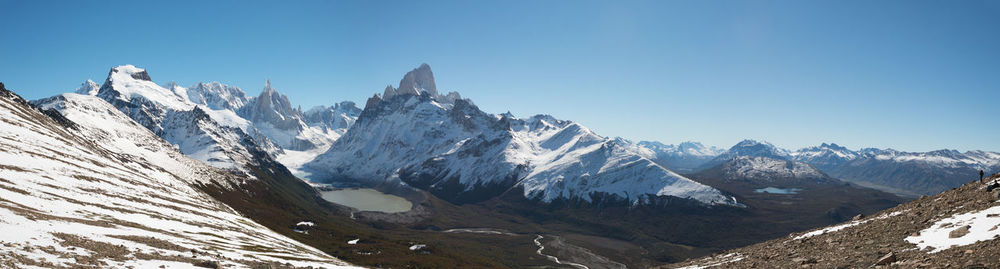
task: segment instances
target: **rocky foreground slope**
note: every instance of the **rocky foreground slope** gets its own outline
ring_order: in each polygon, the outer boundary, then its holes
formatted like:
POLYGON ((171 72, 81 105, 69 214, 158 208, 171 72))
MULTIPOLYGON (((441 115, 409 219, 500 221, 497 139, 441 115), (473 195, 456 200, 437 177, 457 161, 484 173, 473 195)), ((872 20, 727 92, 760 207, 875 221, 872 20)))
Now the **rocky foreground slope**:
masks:
POLYGON ((932 197, 926 197, 868 216, 859 216, 849 222, 796 234, 747 247, 727 251, 703 258, 665 266, 660 268, 797 268, 801 267, 826 268, 994 268, 1000 264, 1000 228, 1000 189, 990 186, 1000 186, 1000 174, 991 176, 985 183, 974 181, 932 197))

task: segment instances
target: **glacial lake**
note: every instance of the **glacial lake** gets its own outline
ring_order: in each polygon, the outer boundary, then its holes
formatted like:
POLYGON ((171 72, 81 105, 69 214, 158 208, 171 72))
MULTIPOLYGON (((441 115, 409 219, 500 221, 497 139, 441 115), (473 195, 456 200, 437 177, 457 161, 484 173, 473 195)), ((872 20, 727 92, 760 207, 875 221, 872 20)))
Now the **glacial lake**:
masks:
POLYGON ((797 192, 802 190, 803 189, 795 188, 784 188, 768 187, 766 188, 757 189, 753 192, 760 193, 781 194, 796 194, 797 192))
POLYGON ((397 213, 409 211, 412 206, 411 202, 401 197, 383 193, 371 188, 351 188, 349 189, 342 189, 330 191, 321 191, 322 198, 330 202, 350 207, 363 211, 372 211, 388 213, 397 213))

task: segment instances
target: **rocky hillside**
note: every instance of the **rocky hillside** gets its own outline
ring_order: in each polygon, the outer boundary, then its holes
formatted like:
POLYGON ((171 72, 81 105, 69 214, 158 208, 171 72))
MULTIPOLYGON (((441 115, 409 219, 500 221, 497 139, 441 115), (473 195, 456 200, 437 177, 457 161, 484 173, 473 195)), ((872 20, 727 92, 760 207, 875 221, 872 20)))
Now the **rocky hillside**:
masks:
POLYGON ((858 216, 847 222, 806 232, 790 234, 789 236, 742 248, 726 251, 711 256, 676 264, 667 265, 659 268, 790 268, 794 267, 837 268, 994 268, 1000 261, 1000 215, 1000 174, 991 176, 985 183, 975 181, 934 196, 921 198, 869 216, 858 216))

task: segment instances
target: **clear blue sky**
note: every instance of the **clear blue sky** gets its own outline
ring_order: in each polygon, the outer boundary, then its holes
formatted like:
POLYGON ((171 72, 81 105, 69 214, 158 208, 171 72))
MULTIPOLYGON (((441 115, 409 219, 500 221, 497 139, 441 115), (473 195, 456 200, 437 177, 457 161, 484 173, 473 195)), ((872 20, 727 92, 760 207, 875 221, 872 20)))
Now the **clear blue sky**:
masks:
POLYGON ((852 148, 887 147, 918 152, 943 148, 1000 150, 1000 1, 632 1, 303 1, 261 2, 239 1, 127 1, 0 1, 0 81, 27 98, 40 98, 72 90, 88 78, 102 83, 111 66, 130 63, 146 68, 156 83, 174 81, 186 86, 201 81, 218 81, 240 87, 255 96, 268 78, 295 103, 307 107, 352 99, 362 105, 367 97, 398 81, 405 72, 425 62, 432 66, 440 89, 459 91, 489 113, 511 112, 522 117, 543 113, 579 122, 603 135, 675 143, 690 139, 726 148, 745 138, 761 139, 792 149, 832 141, 852 148))

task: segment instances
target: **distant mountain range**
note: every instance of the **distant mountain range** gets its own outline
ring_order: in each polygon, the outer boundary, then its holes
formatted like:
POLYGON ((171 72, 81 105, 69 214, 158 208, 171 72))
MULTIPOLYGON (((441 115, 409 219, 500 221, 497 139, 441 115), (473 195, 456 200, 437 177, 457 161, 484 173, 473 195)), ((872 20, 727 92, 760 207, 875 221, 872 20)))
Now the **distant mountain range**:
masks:
POLYGON ((666 167, 673 167, 677 170, 695 172, 715 167, 739 156, 758 157, 790 161, 807 164, 831 177, 905 196, 914 197, 922 195, 933 195, 979 178, 977 172, 981 169, 988 173, 1000 172, 1000 153, 975 150, 962 153, 954 150, 942 150, 927 152, 904 152, 891 149, 867 148, 855 151, 833 143, 791 151, 777 147, 769 143, 750 140, 745 140, 735 145, 726 151, 721 151, 693 142, 686 142, 682 144, 694 148, 686 151, 675 150, 676 146, 647 141, 637 143, 646 150, 645 156, 666 167))

